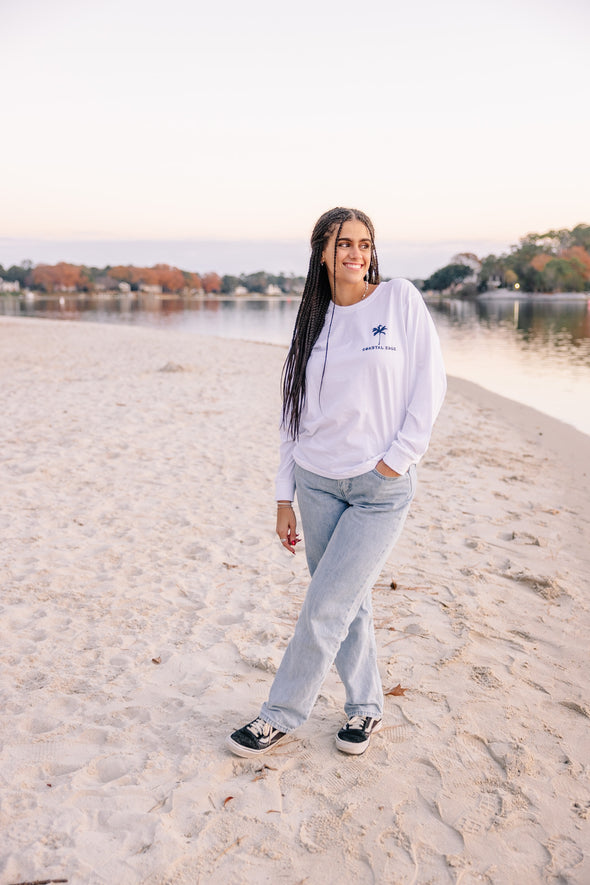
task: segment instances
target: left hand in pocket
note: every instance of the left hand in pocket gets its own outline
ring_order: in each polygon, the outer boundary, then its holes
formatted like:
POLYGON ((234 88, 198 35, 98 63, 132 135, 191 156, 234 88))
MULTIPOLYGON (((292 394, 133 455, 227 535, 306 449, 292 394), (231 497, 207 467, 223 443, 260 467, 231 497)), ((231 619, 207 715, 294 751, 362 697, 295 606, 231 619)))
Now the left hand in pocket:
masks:
POLYGON ((401 475, 391 468, 381 459, 377 464, 375 469, 382 475, 391 478, 399 477, 401 475))

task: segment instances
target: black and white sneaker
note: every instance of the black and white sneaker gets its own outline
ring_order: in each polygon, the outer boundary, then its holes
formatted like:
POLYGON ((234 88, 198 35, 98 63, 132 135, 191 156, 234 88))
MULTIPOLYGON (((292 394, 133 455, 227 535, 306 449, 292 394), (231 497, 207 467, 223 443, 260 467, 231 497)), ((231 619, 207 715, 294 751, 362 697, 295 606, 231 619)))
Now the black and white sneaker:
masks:
POLYGON ((365 752, 369 745, 372 734, 379 731, 382 727, 382 720, 369 717, 364 717, 360 715, 355 715, 350 718, 346 724, 338 733, 336 739, 336 745, 339 750, 348 754, 359 755, 365 752))
POLYGON ((265 753, 275 746, 288 735, 276 729, 269 723, 259 717, 227 737, 226 744, 233 753, 241 757, 248 757, 257 756, 265 753))

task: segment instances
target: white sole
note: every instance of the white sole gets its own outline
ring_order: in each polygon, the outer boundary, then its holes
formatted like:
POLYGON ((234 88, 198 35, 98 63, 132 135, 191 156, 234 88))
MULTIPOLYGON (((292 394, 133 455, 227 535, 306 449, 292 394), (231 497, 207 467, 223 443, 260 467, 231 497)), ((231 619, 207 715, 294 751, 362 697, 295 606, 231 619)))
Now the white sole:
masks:
POLYGON ((373 729, 369 737, 368 741, 362 744, 356 744, 351 742, 343 741, 337 735, 335 740, 336 746, 340 751, 350 755, 362 755, 368 748, 370 744, 371 738, 373 735, 381 730, 383 726, 383 722, 381 719, 378 724, 373 729))
POLYGON ((280 738, 267 748, 261 749, 254 749, 242 746, 242 745, 232 740, 231 736, 227 737, 225 742, 227 747, 236 755, 242 758, 250 758, 260 756, 270 752, 276 747, 280 745, 290 734, 286 734, 280 738))

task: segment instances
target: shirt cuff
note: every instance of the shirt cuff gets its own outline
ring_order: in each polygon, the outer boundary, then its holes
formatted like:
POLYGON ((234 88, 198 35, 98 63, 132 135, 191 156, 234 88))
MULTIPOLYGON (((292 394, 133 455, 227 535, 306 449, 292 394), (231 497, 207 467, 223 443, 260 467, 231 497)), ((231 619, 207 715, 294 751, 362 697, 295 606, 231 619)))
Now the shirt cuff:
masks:
POLYGON ((399 450, 399 449, 395 444, 386 452, 382 459, 386 465, 399 474, 404 475, 415 461, 399 450))

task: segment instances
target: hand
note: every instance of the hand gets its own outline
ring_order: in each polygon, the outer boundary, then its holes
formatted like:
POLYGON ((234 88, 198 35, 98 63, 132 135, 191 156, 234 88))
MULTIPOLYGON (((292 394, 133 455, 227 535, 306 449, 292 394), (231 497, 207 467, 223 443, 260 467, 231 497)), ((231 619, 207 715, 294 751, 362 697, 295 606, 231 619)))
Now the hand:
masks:
POLYGON ((381 475, 392 478, 394 477, 398 477, 401 475, 391 468, 381 459, 378 463, 375 468, 381 475))
POLYGON ((301 539, 297 536, 296 529, 296 517, 293 508, 285 507, 279 507, 277 511, 276 531, 283 547, 293 554, 295 553, 295 546, 301 539))

